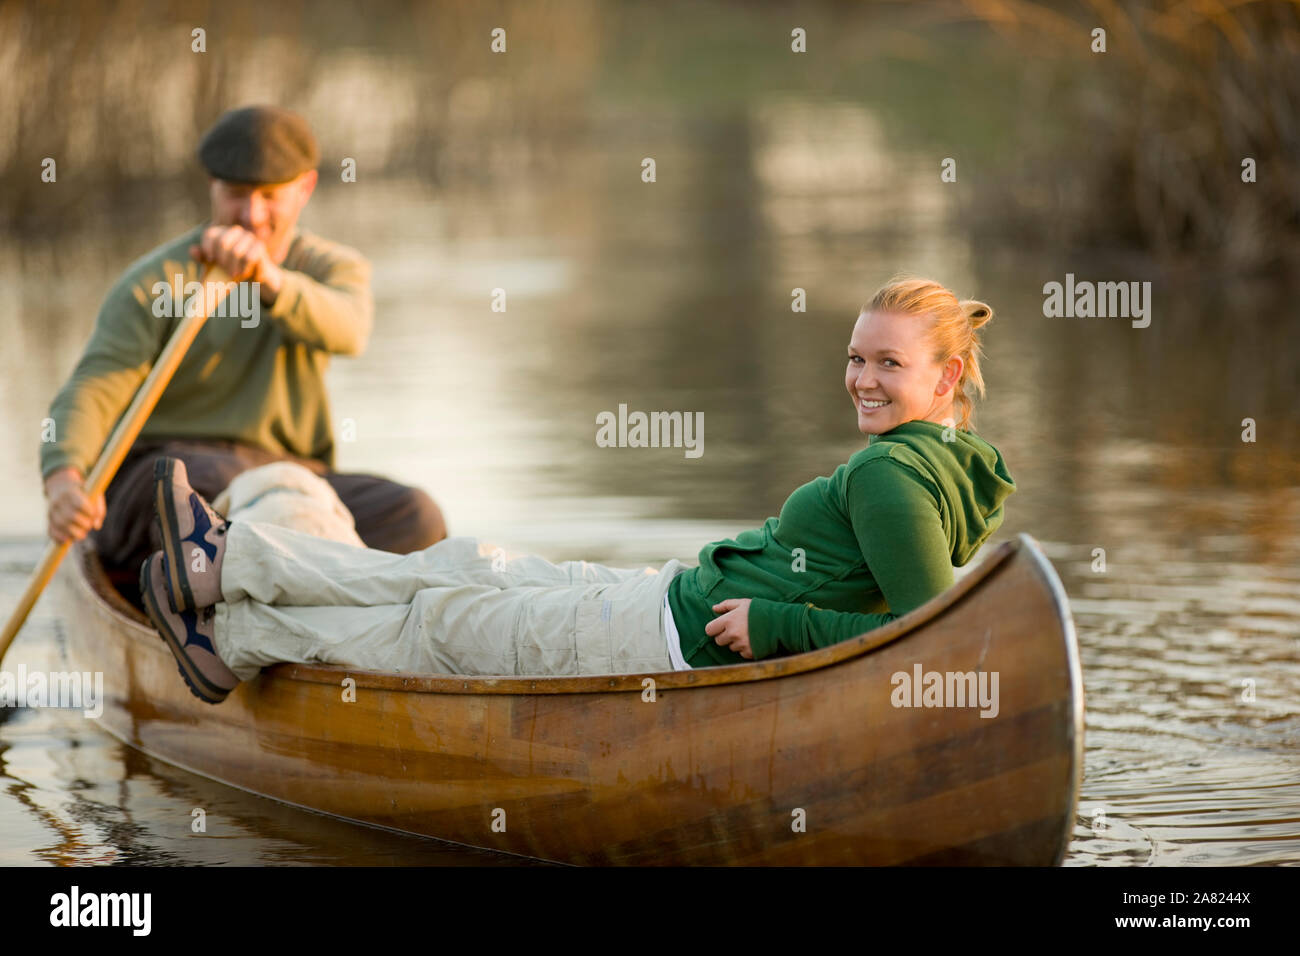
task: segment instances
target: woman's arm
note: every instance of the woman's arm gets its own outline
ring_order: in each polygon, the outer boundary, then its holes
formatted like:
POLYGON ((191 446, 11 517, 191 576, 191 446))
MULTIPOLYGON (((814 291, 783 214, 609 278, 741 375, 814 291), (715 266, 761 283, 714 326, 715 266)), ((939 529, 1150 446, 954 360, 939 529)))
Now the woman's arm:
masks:
POLYGON ((883 613, 858 613, 837 611, 754 598, 747 608, 749 642, 755 660, 772 656, 781 651, 798 653, 844 641, 879 627, 912 610, 949 588, 954 582, 950 545, 940 515, 938 494, 916 471, 898 461, 884 458, 869 460, 849 475, 846 486, 850 518, 864 558, 890 610, 883 613))

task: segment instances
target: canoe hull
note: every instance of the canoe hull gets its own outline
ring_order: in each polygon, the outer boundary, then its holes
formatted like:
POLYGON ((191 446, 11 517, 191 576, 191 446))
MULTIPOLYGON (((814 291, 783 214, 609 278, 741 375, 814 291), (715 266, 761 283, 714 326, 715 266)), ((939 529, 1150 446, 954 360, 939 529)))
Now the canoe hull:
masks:
POLYGON ((190 695, 161 639, 106 583, 91 551, 80 546, 64 569, 70 659, 79 669, 104 672, 104 727, 132 747, 204 776, 295 805, 394 829, 545 860, 578 864, 805 865, 843 864, 1056 865, 1064 855, 1074 823, 1082 763, 1082 691, 1074 635, 1060 582, 1033 540, 1024 535, 1000 548, 945 595, 876 633, 794 658, 674 674, 574 678, 500 679, 401 676, 310 665, 279 664, 242 685, 222 705, 207 706, 190 695), (921 672, 996 674, 997 707, 926 706, 923 698, 900 701, 899 674, 913 675, 921 672))

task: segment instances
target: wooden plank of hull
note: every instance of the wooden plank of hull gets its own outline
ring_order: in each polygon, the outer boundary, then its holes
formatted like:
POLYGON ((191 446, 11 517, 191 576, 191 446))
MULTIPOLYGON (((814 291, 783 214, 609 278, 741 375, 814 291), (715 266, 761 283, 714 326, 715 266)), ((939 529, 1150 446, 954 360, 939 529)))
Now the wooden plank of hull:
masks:
POLYGON ((287 663, 266 669, 215 708, 195 700, 184 685, 171 655, 146 621, 109 588, 91 551, 83 545, 65 568, 70 653, 76 667, 104 672, 106 729, 148 754, 220 781, 293 804, 377 825, 542 859, 583 864, 1058 864, 1072 832, 1082 767, 1082 687, 1072 626, 1060 582, 1033 539, 1025 535, 1003 545, 949 591, 889 626, 827 649, 752 664, 655 675, 656 700, 643 701, 641 675, 574 678, 470 678, 387 674, 287 663), (892 676, 920 664, 925 672, 997 671, 1000 709, 996 717, 980 717, 978 707, 894 707, 892 676), (344 703, 341 682, 356 679, 356 702, 344 703), (492 828, 497 809, 505 812, 505 832, 492 828), (806 831, 791 826, 802 810, 806 831))

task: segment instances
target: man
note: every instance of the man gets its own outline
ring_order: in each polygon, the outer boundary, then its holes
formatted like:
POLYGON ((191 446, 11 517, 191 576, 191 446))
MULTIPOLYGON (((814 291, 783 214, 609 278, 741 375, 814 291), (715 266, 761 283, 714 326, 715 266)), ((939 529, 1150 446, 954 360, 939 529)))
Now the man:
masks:
POLYGON ((133 585, 139 566, 159 544, 151 525, 154 460, 165 455, 185 462, 193 488, 213 498, 241 471, 273 461, 293 460, 325 478, 354 516, 358 534, 368 546, 396 553, 418 551, 447 536, 441 513, 427 493, 374 476, 333 472, 335 450, 324 376, 331 354, 355 356, 364 352, 373 322, 369 264, 357 251, 297 229, 297 221, 317 182, 318 148, 307 123, 295 113, 272 107, 249 107, 225 113, 203 137, 197 155, 210 176, 211 220, 154 250, 130 266, 106 296, 86 351, 50 407, 54 440, 42 444, 40 459, 48 506, 48 532, 55 541, 80 540, 94 530, 96 547, 115 582, 133 585), (161 295, 198 278, 203 263, 215 263, 235 280, 251 284, 232 291, 228 300, 260 305, 252 319, 228 311, 207 319, 105 494, 91 501, 82 484, 109 434, 182 319, 161 295))

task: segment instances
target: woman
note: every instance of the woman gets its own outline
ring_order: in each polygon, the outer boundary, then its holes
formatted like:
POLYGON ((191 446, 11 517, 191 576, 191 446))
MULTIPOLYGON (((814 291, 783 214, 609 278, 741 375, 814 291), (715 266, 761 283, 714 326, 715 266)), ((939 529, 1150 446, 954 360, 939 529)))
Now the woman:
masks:
POLYGON ((214 704, 265 665, 279 661, 320 662, 387 671, 519 675, 635 673, 739 663, 833 644, 872 630, 915 608, 953 584, 953 565, 964 565, 1003 520, 1003 501, 1016 488, 997 449, 971 433, 972 392, 983 393, 977 330, 993 317, 987 304, 958 298, 935 281, 903 277, 881 288, 857 318, 849 344, 845 384, 867 445, 833 472, 797 488, 764 527, 704 547, 696 569, 671 560, 661 569, 620 570, 578 561, 554 564, 534 556, 512 556, 470 538, 449 538, 413 554, 398 555, 320 539, 271 524, 225 520, 188 487, 180 461, 160 458, 156 468, 155 505, 165 545, 141 566, 141 588, 146 608, 195 695, 214 704))

